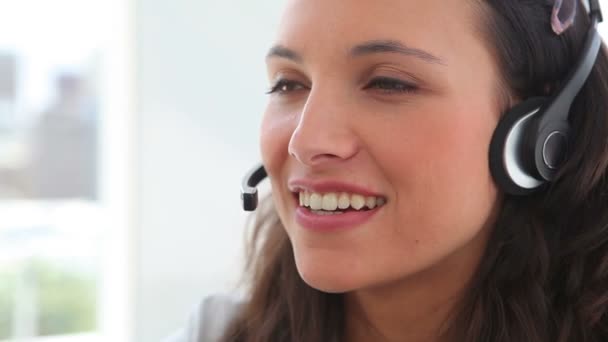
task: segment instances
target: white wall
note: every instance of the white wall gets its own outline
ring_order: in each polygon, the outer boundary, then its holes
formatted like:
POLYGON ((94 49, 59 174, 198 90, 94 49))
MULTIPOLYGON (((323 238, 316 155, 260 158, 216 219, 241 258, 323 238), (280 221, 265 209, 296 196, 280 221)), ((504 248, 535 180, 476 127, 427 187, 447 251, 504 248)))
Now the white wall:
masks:
POLYGON ((268 85, 265 74, 264 57, 273 40, 275 29, 282 6, 282 0, 136 0, 136 83, 138 135, 136 144, 137 166, 137 226, 134 238, 137 249, 135 260, 135 341, 157 341, 181 324, 197 300, 208 294, 232 289, 239 272, 239 256, 243 239, 243 223, 246 216, 240 209, 239 195, 240 181, 244 172, 259 160, 258 143, 258 127, 266 99, 264 93, 268 85))

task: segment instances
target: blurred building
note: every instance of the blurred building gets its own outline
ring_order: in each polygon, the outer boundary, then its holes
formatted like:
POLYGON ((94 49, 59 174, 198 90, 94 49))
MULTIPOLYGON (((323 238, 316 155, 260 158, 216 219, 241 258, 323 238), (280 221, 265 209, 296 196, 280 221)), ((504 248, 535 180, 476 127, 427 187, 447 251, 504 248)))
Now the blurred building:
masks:
POLYGON ((15 55, 7 53, 0 54, 0 131, 6 131, 13 127, 15 120, 16 85, 17 60, 15 55))
POLYGON ((95 199, 97 195, 97 173, 98 143, 97 111, 95 98, 87 89, 86 80, 75 74, 63 73, 58 76, 56 82, 56 98, 47 110, 43 112, 38 121, 33 127, 29 141, 30 158, 27 168, 28 191, 31 197, 40 198, 80 198, 95 199))

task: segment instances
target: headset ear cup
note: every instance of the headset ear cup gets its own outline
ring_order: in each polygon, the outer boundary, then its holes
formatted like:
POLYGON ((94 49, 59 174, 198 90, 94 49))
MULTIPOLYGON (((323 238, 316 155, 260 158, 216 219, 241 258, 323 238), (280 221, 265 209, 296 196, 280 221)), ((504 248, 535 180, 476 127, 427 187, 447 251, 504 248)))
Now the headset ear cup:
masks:
POLYGON ((540 123, 542 127, 536 127, 538 137, 534 143, 534 160, 533 160, 540 177, 550 182, 554 181, 560 168, 566 160, 570 143, 570 126, 567 121, 553 120, 544 123, 540 123))
POLYGON ((516 195, 524 195, 532 193, 540 187, 545 182, 538 177, 535 165, 529 162, 534 160, 533 150, 529 151, 523 145, 527 139, 526 134, 530 134, 529 127, 534 120, 541 115, 540 111, 547 98, 541 97, 535 97, 521 102, 505 113, 499 122, 494 132, 490 145, 489 158, 490 170, 495 181, 500 189, 509 194, 516 195))

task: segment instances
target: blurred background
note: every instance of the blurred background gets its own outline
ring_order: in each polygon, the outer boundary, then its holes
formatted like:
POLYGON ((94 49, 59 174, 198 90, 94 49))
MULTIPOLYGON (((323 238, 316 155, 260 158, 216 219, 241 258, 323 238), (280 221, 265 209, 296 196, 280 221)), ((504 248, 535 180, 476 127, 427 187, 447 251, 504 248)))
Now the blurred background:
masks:
MULTIPOLYGON (((105 341, 158 341, 185 323, 186 317, 200 299, 210 294, 234 292, 241 268, 245 215, 239 208, 239 190, 242 174, 259 161, 258 127, 266 99, 264 55, 271 44, 283 1, 209 0, 0 0, 0 341, 72 342, 105 341)), ((607 38, 608 27, 600 26, 607 38)), ((601 3, 608 10, 608 0, 601 3)))
POLYGON ((259 160, 257 130, 265 102, 266 82, 264 56, 272 41, 282 1, 205 0, 0 0, 0 341, 158 341, 185 323, 186 316, 201 298, 212 293, 233 291, 239 275, 246 214, 240 210, 239 191, 242 174, 259 160))

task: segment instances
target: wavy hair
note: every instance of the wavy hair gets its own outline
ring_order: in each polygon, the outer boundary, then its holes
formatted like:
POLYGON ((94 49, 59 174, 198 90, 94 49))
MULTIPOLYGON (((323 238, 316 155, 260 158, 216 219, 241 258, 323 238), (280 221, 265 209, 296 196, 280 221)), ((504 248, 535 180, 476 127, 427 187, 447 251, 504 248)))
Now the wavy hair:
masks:
MULTIPOLYGON (((572 140, 566 164, 561 168, 556 180, 541 191, 526 197, 515 197, 506 195, 483 257, 466 293, 452 312, 446 335, 448 340, 475 342, 541 342, 593 342, 608 341, 608 143, 608 55, 603 45, 589 78, 573 103, 570 114, 572 140)), ((224 342, 288 342, 341 341, 344 335, 344 308, 342 295, 323 293, 306 285, 297 272, 291 244, 268 197, 258 211, 248 243, 247 273, 250 286, 249 298, 242 311, 230 324, 223 339, 224 342)), ((494 54, 502 73, 501 83, 497 88, 505 111, 517 99, 546 95, 558 87, 577 60, 590 24, 585 11, 579 11, 573 26, 559 37, 551 31, 550 16, 553 0, 473 0, 478 15, 477 32, 494 54)))

